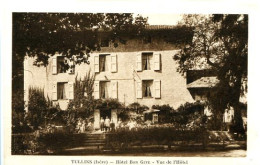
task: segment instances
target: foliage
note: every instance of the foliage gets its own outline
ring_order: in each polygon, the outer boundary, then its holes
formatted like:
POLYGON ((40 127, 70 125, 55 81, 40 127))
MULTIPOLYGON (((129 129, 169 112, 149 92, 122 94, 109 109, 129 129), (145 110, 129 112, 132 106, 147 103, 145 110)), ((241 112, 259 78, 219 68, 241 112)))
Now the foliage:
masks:
MULTIPOLYGON (((134 35, 139 35, 143 30, 148 20, 139 15, 134 18, 133 14, 129 13, 106 13, 108 14, 100 13, 13 13, 13 25, 12 66, 12 94, 15 98, 18 92, 24 92, 23 88, 24 68, 23 64, 25 56, 36 57, 35 65, 40 66, 46 66, 48 63, 48 58, 55 54, 57 51, 69 58, 74 60, 77 64, 84 63, 89 63, 88 59, 90 51, 100 50, 100 44, 101 34, 110 41, 114 42, 114 46, 118 45, 117 42, 125 42, 120 36, 126 33, 134 35)), ((16 101, 12 101, 12 107, 17 106, 16 101)), ((21 97, 19 101, 23 101, 23 97, 21 97)), ((14 111, 17 108, 13 108, 14 111)))
POLYGON ((15 95, 12 95, 12 125, 14 126, 18 126, 21 124, 19 123, 24 123, 24 111, 25 113, 24 106, 25 104, 23 99, 24 95, 22 94, 25 94, 21 91, 17 91, 15 95))
POLYGON ((83 79, 77 77, 76 75, 74 86, 74 99, 69 102, 67 110, 70 111, 78 111, 79 113, 86 114, 83 116, 90 116, 92 113, 95 106, 95 102, 93 96, 92 97, 93 91, 93 87, 95 79, 95 75, 90 73, 92 72, 89 69, 89 71, 83 78, 83 79))
POLYGON ((193 42, 185 47, 180 54, 176 55, 175 58, 179 63, 179 67, 178 71, 183 73, 190 69, 202 69, 209 68, 215 71, 220 82, 216 87, 216 95, 209 100, 212 107, 215 112, 213 117, 217 120, 223 119, 221 115, 229 103, 235 110, 235 123, 238 132, 243 132, 242 125, 242 121, 240 109, 238 107, 240 96, 244 94, 247 88, 246 86, 247 76, 248 41, 248 15, 240 15, 226 14, 224 15, 184 15, 183 20, 180 24, 183 24, 194 28, 194 33, 193 42))
POLYGON ((28 110, 28 114, 27 119, 28 119, 30 124, 36 128, 41 124, 43 123, 44 119, 44 115, 46 111, 47 107, 48 109, 47 101, 44 95, 44 90, 40 88, 34 87, 30 87, 29 89, 29 93, 28 110))
POLYGON ((187 126, 191 128, 195 127, 199 127, 204 123, 205 123, 203 112, 204 108, 204 104, 200 102, 196 102, 192 103, 187 103, 183 104, 177 108, 177 110, 172 112, 171 114, 172 116, 172 122, 178 126, 181 127, 185 127, 187 126))
POLYGON ((100 108, 113 109, 119 109, 123 108, 122 103, 121 103, 116 99, 101 99, 97 100, 96 108, 100 108))
POLYGON ((98 32, 109 32, 109 40, 114 42, 121 39, 119 35, 123 32, 138 35, 147 23, 147 18, 143 18, 139 14, 135 19, 131 13, 106 13, 108 14, 100 13, 13 13, 13 33, 14 31, 13 40, 15 41, 13 47, 13 54, 22 57, 26 55, 37 56, 36 63, 46 65, 48 62, 49 55, 53 55, 57 51, 58 51, 70 58, 74 55, 79 55, 77 60, 79 63, 84 62, 83 57, 83 51, 90 52, 93 50, 99 50, 101 45, 97 31, 98 32))
POLYGON ((12 147, 11 151, 13 155, 26 155, 51 154, 56 153, 64 147, 65 147, 71 143, 72 137, 70 134, 61 132, 51 132, 53 133, 43 132, 38 131, 33 133, 19 134, 13 134, 12 137, 12 147))
POLYGON ((13 155, 20 154, 31 154, 35 153, 37 149, 37 145, 35 137, 33 134, 22 134, 18 135, 12 135, 12 145, 11 152, 13 155))
POLYGON ((137 102, 135 102, 130 104, 124 109, 127 111, 133 111, 139 114, 148 109, 150 108, 145 105, 141 105, 137 102))
POLYGON ((153 109, 157 109, 161 111, 158 112, 158 121, 161 123, 170 123, 171 121, 172 115, 171 115, 174 110, 171 106, 165 104, 163 105, 153 105, 152 107, 153 109))
POLYGON ((167 145, 171 145, 175 142, 179 142, 180 141, 184 142, 191 141, 201 142, 203 139, 203 134, 204 130, 203 129, 191 130, 180 130, 173 127, 154 127, 152 128, 138 128, 130 130, 126 129, 118 129, 112 134, 108 134, 107 137, 108 138, 110 143, 115 143, 124 144, 126 145, 119 145, 117 146, 123 147, 127 147, 127 145, 135 144, 138 142, 139 145, 152 144, 167 145))

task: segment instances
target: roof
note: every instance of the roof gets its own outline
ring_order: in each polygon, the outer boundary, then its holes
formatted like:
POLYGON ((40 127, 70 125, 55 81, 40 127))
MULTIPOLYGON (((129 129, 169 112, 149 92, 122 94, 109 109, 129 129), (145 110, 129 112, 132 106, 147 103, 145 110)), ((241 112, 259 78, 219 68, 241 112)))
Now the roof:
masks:
POLYGON ((213 77, 202 77, 188 84, 187 83, 187 88, 212 88, 216 86, 219 82, 219 81, 216 76, 211 76, 213 77))
POLYGON ((145 29, 150 30, 154 30, 169 29, 175 29, 178 27, 175 25, 147 25, 146 24, 145 29))

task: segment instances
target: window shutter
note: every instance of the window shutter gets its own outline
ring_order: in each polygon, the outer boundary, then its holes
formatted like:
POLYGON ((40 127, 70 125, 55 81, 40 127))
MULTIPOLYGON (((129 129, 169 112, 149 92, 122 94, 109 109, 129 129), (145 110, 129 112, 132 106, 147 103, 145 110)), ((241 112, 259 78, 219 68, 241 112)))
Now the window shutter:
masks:
POLYGON ((137 85, 136 90, 137 88, 136 94, 136 98, 142 98, 142 81, 137 81, 137 85))
POLYGON ((52 89, 52 100, 57 100, 57 82, 53 82, 52 89))
POLYGON ((95 55, 94 58, 94 72, 97 73, 99 72, 99 55, 95 55))
POLYGON ((57 74, 57 57, 53 57, 52 60, 52 74, 57 74))
POLYGON ((111 82, 112 88, 112 96, 111 94, 112 98, 116 98, 115 99, 118 97, 117 86, 118 86, 117 83, 118 85, 117 81, 113 81, 111 82))
POLYGON ((111 57, 111 72, 117 72, 117 55, 116 54, 112 54, 111 57))
POLYGON ((154 93, 155 92, 154 96, 156 97, 154 98, 161 98, 161 84, 160 80, 154 80, 154 84, 155 88, 153 89, 155 89, 154 93))
POLYGON ((100 82, 99 81, 95 81, 94 84, 94 98, 96 99, 100 99, 100 82))
POLYGON ((137 68, 136 70, 138 71, 142 71, 142 55, 143 54, 139 53, 138 52, 136 60, 137 68))
POLYGON ((154 53, 154 70, 155 70, 159 71, 160 69, 160 53, 154 53))
POLYGON ((68 88, 69 92, 69 99, 74 99, 74 86, 73 82, 68 82, 68 86, 69 90, 68 88))

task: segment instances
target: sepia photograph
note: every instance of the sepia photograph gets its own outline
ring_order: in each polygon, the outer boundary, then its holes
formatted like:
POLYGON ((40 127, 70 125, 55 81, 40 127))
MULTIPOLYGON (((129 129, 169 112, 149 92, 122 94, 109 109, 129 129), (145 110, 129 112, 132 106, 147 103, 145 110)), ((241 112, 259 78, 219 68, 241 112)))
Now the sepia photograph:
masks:
MULTIPOLYGON (((248 54, 248 14, 167 14, 145 14, 133 13, 36 12, 12 12, 12 71, 11 130, 11 155, 86 156, 135 156, 170 157, 247 157, 247 134, 248 54)), ((114 164, 125 164, 119 161, 114 164)))

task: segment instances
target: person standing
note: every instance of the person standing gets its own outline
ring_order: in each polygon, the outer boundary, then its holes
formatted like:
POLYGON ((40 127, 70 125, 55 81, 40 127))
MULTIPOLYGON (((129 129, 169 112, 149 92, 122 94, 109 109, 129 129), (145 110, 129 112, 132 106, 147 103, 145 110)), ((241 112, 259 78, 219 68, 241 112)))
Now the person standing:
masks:
POLYGON ((80 129, 81 131, 79 132, 84 133, 86 128, 86 123, 84 119, 82 122, 82 124, 80 129))
POLYGON ((105 131, 109 131, 110 129, 110 120, 107 115, 106 117, 104 125, 105 123, 105 131))
POLYGON ((223 121, 226 125, 227 129, 227 131, 230 131, 230 129, 234 121, 234 108, 228 104, 226 109, 225 110, 223 117, 223 121))
POLYGON ((114 124, 113 119, 111 119, 110 128, 113 133, 115 130, 115 122, 114 124))
POLYGON ((101 117, 100 124, 101 131, 104 131, 104 126, 105 128, 104 123, 104 119, 105 118, 101 117))

